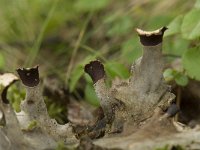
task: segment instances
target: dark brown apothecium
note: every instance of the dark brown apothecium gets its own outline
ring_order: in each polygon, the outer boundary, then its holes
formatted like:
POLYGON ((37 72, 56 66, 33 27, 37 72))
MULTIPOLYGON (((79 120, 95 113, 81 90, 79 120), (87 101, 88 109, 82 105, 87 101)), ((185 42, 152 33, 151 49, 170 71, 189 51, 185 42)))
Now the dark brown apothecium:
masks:
POLYGON ((137 28, 136 30, 140 38, 140 41, 142 45, 147 46, 154 46, 160 44, 162 41, 164 33, 168 28, 167 27, 163 27, 155 31, 144 31, 140 29, 137 28))
POLYGON ((105 74, 104 66, 103 65, 100 61, 96 60, 95 61, 91 61, 89 64, 85 65, 85 69, 84 67, 85 72, 89 74, 91 77, 94 83, 95 83, 99 80, 103 78, 104 78, 105 74))
POLYGON ((22 82, 25 86, 32 87, 37 86, 39 83, 39 77, 38 66, 32 68, 28 69, 30 68, 24 69, 26 68, 19 69, 21 68, 17 69, 17 72, 22 82))

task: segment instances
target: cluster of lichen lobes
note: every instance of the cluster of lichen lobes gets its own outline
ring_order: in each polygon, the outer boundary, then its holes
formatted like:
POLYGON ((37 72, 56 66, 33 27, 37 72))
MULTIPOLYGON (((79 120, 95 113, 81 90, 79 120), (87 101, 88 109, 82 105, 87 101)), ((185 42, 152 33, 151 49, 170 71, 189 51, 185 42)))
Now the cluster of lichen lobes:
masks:
POLYGON ((24 69, 17 69, 20 78, 26 89, 26 95, 25 99, 22 103, 21 106, 21 110, 25 112, 28 116, 31 121, 35 120, 36 122, 37 120, 37 126, 46 134, 52 137, 54 140, 59 141, 63 141, 67 143, 71 143, 76 142, 76 140, 72 131, 72 127, 68 124, 62 125, 58 124, 55 119, 51 119, 47 111, 47 108, 42 95, 42 91, 40 88, 40 84, 38 66, 36 66, 36 67, 28 69, 22 68, 24 69))
POLYGON ((110 126, 109 132, 125 132, 135 127, 143 121, 149 118, 153 115, 155 109, 158 107, 164 111, 167 111, 168 107, 172 104, 175 97, 170 91, 170 87, 164 82, 163 77, 164 62, 162 58, 162 43, 164 31, 168 28, 164 27, 155 31, 149 32, 138 29, 136 30, 140 38, 141 43, 143 48, 143 56, 133 63, 131 70, 132 74, 128 82, 123 80, 113 83, 112 87, 108 88, 105 83, 106 78, 104 73, 104 68, 100 61, 96 60, 91 62, 85 66, 85 72, 90 75, 94 82, 94 86, 97 96, 99 97, 101 106, 107 119, 110 126))
MULTIPOLYGON (((175 96, 170 91, 170 87, 163 81, 163 74, 164 62, 162 58, 162 41, 164 32, 167 28, 164 27, 152 32, 148 32, 137 29, 143 49, 143 56, 133 63, 131 70, 132 74, 129 80, 118 80, 114 82, 110 88, 106 86, 106 76, 103 64, 97 60, 91 62, 85 66, 85 72, 90 75, 94 83, 95 92, 100 100, 100 104, 105 115, 92 126, 82 129, 85 129, 86 138, 97 138, 101 137, 105 134, 114 133, 130 133, 140 125, 150 118, 156 119, 157 122, 168 117, 174 116, 179 110, 177 106, 173 103, 175 96), (158 113, 163 114, 156 118, 158 113)), ((29 124, 26 129, 33 130, 38 126, 41 130, 43 135, 45 135, 47 143, 62 141, 68 144, 78 143, 70 123, 63 125, 58 124, 55 120, 50 118, 47 111, 46 105, 44 101, 40 87, 40 83, 38 66, 28 69, 16 69, 22 82, 26 89, 26 97, 21 105, 21 109, 29 119, 29 124)), ((0 80, 5 81, 5 84, 2 90, 0 90, 1 94, 0 101, 0 126, 4 126, 0 132, 5 133, 13 145, 21 147, 30 147, 30 142, 28 142, 21 130, 16 114, 8 103, 9 102, 6 98, 7 90, 11 83, 17 80, 16 76, 10 75, 10 79, 3 80, 5 77, 0 76, 0 80), (16 137, 22 138, 19 142, 16 137)))

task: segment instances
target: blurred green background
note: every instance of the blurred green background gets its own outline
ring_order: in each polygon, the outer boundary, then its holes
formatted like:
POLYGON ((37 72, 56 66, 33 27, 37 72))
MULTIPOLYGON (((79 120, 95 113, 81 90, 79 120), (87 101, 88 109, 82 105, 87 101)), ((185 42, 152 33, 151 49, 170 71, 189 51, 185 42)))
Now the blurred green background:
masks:
MULTIPOLYGON (((147 30, 153 30, 165 26, 169 27, 164 38, 163 53, 169 65, 175 60, 180 59, 182 70, 176 70, 169 67, 165 72, 164 75, 167 80, 175 80, 177 84, 183 86, 187 85, 189 78, 200 80, 200 7, 200 0, 119 0, 0 0, 0 72, 14 72, 17 67, 30 67, 40 64, 40 75, 44 78, 52 74, 58 78, 71 93, 76 95, 76 99, 83 99, 96 106, 99 104, 93 89, 91 80, 83 71, 84 65, 90 61, 95 59, 99 59, 104 63, 107 74, 110 80, 116 77, 127 79, 129 76, 129 69, 134 60, 141 56, 142 52, 137 35, 134 29, 138 27, 147 30)), ((58 106, 59 112, 62 111, 58 106)))

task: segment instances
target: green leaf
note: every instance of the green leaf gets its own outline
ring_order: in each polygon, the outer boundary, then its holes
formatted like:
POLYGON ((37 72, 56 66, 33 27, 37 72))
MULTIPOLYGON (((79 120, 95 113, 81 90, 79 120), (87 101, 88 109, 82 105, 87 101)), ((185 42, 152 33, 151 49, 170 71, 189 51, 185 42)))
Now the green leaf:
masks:
POLYGON ((171 54, 179 56, 182 56, 188 48, 188 47, 190 43, 190 41, 179 37, 180 38, 172 39, 166 38, 164 43, 163 44, 163 52, 166 54, 171 54), (176 40, 176 42, 173 41, 176 40))
POLYGON ((176 74, 174 70, 172 69, 166 69, 163 74, 164 79, 168 82, 174 80, 175 74, 176 74))
POLYGON ((103 8, 104 8, 109 4, 110 0, 78 0, 76 4, 75 5, 75 6, 77 10, 90 11, 99 10, 103 8))
POLYGON ((85 72, 84 77, 87 83, 93 84, 92 78, 86 73, 85 72))
POLYGON ((118 20, 115 20, 109 24, 110 26, 109 31, 108 29, 107 35, 112 37, 113 36, 117 36, 124 35, 131 31, 133 27, 134 23, 132 17, 130 16, 125 16, 121 17, 116 19, 118 20))
POLYGON ((109 76, 113 78, 117 76, 123 78, 128 78, 130 74, 127 68, 122 64, 115 62, 109 62, 105 64, 105 68, 106 72, 109 76))
POLYGON ((178 55, 178 56, 182 56, 186 50, 187 50, 190 43, 188 40, 181 38, 177 38, 175 43, 173 39, 172 44, 173 42, 172 46, 173 45, 171 52, 172 50, 171 54, 178 55))
POLYGON ((85 97, 86 101, 95 106, 99 106, 100 104, 99 105, 99 100, 97 96, 96 95, 94 88, 92 84, 87 84, 85 88, 84 94, 85 92, 85 97))
POLYGON ((168 69, 166 69, 163 74, 164 79, 168 82, 175 80, 176 83, 181 86, 186 86, 188 83, 188 77, 186 76, 182 73, 177 71, 170 68, 168 69))
POLYGON ((131 63, 141 56, 142 54, 142 49, 138 41, 138 38, 135 36, 131 38, 123 43, 121 49, 121 54, 122 60, 124 60, 126 62, 131 63))
POLYGON ((5 60, 3 54, 2 55, 0 51, 0 69, 3 69, 5 64, 5 60))
MULTIPOLYGON (((161 27, 166 25, 167 24, 173 19, 170 15, 162 14, 157 14, 159 15, 151 16, 150 14, 149 19, 150 20, 146 21, 145 22, 146 25, 144 26, 147 26, 150 30, 154 30, 161 27)), ((145 21, 147 19, 146 17, 145 21)))
POLYGON ((188 77, 180 73, 178 73, 175 78, 176 83, 181 86, 186 86, 187 85, 189 81, 188 82, 188 77))
POLYGON ((70 92, 74 91, 75 87, 76 87, 77 83, 81 77, 84 73, 84 65, 86 64, 95 58, 95 56, 90 56, 90 55, 87 57, 78 64, 72 71, 71 76, 70 74, 70 79, 69 86, 70 92))
POLYGON ((191 40, 195 39, 199 37, 200 37, 200 18, 199 20, 200 9, 195 9, 197 8, 193 9, 188 13, 184 16, 183 22, 181 27, 181 31, 184 38, 191 40))
POLYGON ((79 66, 77 67, 72 71, 70 79, 69 86, 70 92, 72 92, 75 88, 78 81, 80 79, 84 72, 83 70, 84 70, 82 66, 79 66))
POLYGON ((188 49, 184 54, 182 59, 183 63, 183 66, 186 71, 187 74, 192 78, 197 79, 195 80, 200 80, 200 58, 199 60, 200 56, 200 48, 191 48, 193 49, 188 49))
POLYGON ((168 30, 165 32, 164 37, 170 36, 178 33, 181 31, 181 26, 183 18, 183 15, 180 15, 176 17, 168 26, 168 30))

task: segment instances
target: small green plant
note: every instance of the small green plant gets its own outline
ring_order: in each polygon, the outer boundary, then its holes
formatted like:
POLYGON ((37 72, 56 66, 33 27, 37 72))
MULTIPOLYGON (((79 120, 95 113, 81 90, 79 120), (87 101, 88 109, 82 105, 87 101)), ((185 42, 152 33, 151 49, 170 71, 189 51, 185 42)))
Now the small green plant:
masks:
POLYGON ((63 124, 67 121, 67 117, 66 114, 67 110, 67 106, 61 104, 52 100, 47 97, 44 97, 45 105, 46 103, 48 113, 50 117, 55 119, 58 123, 63 124))
POLYGON ((37 121, 36 120, 32 120, 29 124, 27 129, 30 130, 32 130, 37 127, 37 121))
MULTIPOLYGON (((186 75, 191 78, 196 80, 200 80, 200 67, 199 69, 200 63, 200 29, 199 27, 200 23, 199 19, 200 7, 200 1, 198 0, 197 0, 195 4, 191 10, 187 13, 184 15, 177 16, 169 25, 169 29, 166 33, 166 37, 169 36, 173 36, 180 39, 184 39, 179 46, 180 47, 173 47, 175 48, 169 47, 175 52, 180 51, 180 55, 182 62, 183 68, 185 71, 185 75, 186 75)), ((186 77, 180 76, 180 74, 178 74, 179 79, 175 78, 176 82, 182 84, 186 83, 187 81, 186 77), (183 79, 185 81, 179 81, 183 79)), ((177 77, 177 73, 173 72, 172 74, 176 73, 176 77, 177 77)), ((177 41, 172 42, 176 44, 177 41)), ((169 69, 167 72, 169 73, 169 69)))
POLYGON ((13 107, 16 112, 20 112, 21 111, 20 106, 22 100, 24 100, 25 96, 25 91, 22 87, 21 89, 20 86, 16 84, 13 84, 8 90, 8 98, 13 107))
POLYGON ((181 72, 180 72, 173 69, 166 69, 163 75, 165 79, 167 82, 174 81, 175 81, 177 85, 184 86, 186 86, 187 85, 189 81, 187 76, 183 74, 185 73, 181 72))

